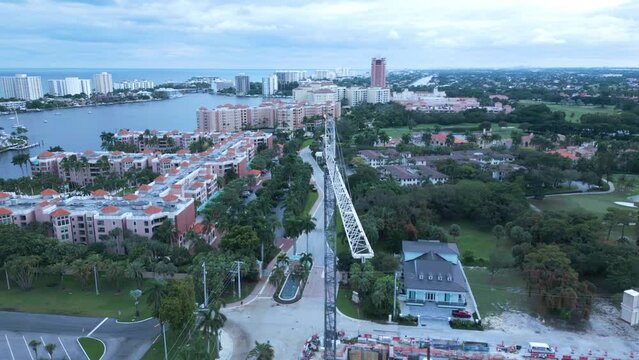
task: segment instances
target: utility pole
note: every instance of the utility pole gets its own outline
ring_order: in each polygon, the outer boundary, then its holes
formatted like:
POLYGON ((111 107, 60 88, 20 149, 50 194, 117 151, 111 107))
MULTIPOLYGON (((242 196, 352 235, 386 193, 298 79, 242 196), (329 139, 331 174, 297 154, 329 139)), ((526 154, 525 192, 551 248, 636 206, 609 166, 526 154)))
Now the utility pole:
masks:
POLYGON ((10 287, 10 283, 7 269, 6 265, 6 261, 4 264, 5 276, 6 278, 7 288, 8 290, 12 289, 10 287))
POLYGON ((244 263, 241 261, 236 261, 237 267, 237 271, 236 269, 237 274, 237 278, 238 294, 238 298, 241 298, 241 282, 240 269, 240 265, 244 263))
POLYGON ((394 288, 393 307, 393 312, 392 310, 393 319, 395 319, 396 315, 396 307, 397 289, 397 271, 395 271, 394 274, 394 288))
POLYGON ((168 360, 168 355, 166 339, 166 334, 165 329, 164 322, 161 322, 162 331, 163 335, 164 349, 164 359, 167 360, 168 360))
POLYGON ((203 274, 203 280, 204 300, 204 304, 205 308, 208 308, 208 299, 207 282, 206 275, 207 277, 206 263, 204 262, 202 262, 203 274))
POLYGON ((97 267, 95 264, 93 267, 94 274, 94 278, 95 286, 96 295, 99 295, 98 277, 97 274, 97 267))

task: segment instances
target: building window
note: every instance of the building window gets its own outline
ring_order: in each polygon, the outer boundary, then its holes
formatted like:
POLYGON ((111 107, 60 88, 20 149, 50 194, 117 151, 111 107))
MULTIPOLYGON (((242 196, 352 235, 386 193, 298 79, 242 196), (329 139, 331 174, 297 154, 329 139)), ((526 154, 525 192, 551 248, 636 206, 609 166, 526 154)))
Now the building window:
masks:
POLYGON ((149 233, 149 229, 147 228, 145 228, 145 233, 149 234, 147 233, 149 233))

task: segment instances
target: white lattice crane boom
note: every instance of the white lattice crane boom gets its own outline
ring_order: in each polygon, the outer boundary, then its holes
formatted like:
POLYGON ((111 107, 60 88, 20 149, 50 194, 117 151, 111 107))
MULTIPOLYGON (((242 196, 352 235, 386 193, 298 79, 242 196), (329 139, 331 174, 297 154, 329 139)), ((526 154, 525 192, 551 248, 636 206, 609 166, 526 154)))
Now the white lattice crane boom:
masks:
POLYGON ((342 218, 344 228, 349 245, 352 257, 356 259, 369 259, 373 257, 374 253, 367 238, 360 221, 356 212, 342 175, 338 168, 336 157, 336 139, 335 120, 332 118, 327 118, 325 124, 325 136, 324 140, 325 148, 325 159, 331 183, 335 196, 337 205, 342 218))

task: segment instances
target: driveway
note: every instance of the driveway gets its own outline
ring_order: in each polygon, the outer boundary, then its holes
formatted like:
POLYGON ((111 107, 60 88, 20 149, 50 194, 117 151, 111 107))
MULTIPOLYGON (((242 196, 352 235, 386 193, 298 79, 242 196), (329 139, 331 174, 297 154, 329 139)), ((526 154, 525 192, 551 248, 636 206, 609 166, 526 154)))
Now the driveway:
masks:
POLYGON ((131 324, 119 324, 113 319, 25 313, 0 311, 0 359, 21 360, 35 360, 35 355, 27 344, 32 340, 37 340, 43 343, 38 349, 38 357, 49 357, 44 350, 44 344, 56 343, 55 358, 65 356, 70 360, 87 359, 75 339, 82 336, 91 336, 102 340, 106 345, 104 360, 116 359, 139 360, 151 345, 153 341, 160 333, 155 319, 131 324))

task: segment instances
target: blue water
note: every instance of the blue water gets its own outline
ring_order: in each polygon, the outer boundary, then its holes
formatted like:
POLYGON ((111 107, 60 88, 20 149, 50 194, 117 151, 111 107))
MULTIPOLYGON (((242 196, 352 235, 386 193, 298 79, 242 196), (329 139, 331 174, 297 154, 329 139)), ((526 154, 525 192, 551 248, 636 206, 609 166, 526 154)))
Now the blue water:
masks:
POLYGON ((287 278, 281 290, 279 295, 280 299, 285 300, 291 300, 295 297, 298 288, 300 284, 300 280, 291 274, 287 278))
MULTIPOLYGON (((67 77, 77 77, 87 79, 92 79, 93 75, 105 71, 111 73, 114 82, 137 79, 151 80, 158 84, 171 81, 178 82, 187 80, 192 77, 201 76, 216 76, 225 79, 230 80, 234 79, 234 76, 243 73, 249 76, 250 80, 256 82, 261 81, 262 77, 272 74, 277 69, 111 69, 97 68, 93 69, 77 68, 43 69, 39 68, 23 69, 6 69, 0 69, 0 76, 12 76, 18 73, 24 73, 35 76, 40 76, 42 79, 43 91, 47 91, 47 81, 51 79, 61 79, 67 77)), ((314 70, 306 70, 310 76, 314 70)))
MULTIPOLYGON (((30 154, 37 154, 51 146, 60 145, 65 151, 83 151, 88 149, 99 150, 100 144, 99 134, 103 131, 115 132, 119 129, 124 128, 135 130, 142 130, 147 129, 193 131, 196 127, 196 109, 201 106, 213 107, 228 103, 237 104, 258 105, 263 100, 258 97, 245 97, 223 96, 204 94, 190 94, 182 97, 168 100, 139 103, 65 109, 58 109, 59 116, 53 111, 47 111, 18 114, 20 123, 28 128, 29 143, 44 141, 44 147, 30 149, 30 154)), ((0 177, 11 178, 21 176, 20 168, 11 164, 11 160, 15 152, 0 153, 0 177)), ((4 128, 7 133, 11 131, 15 120, 10 120, 10 116, 0 116, 0 127, 4 128)))

